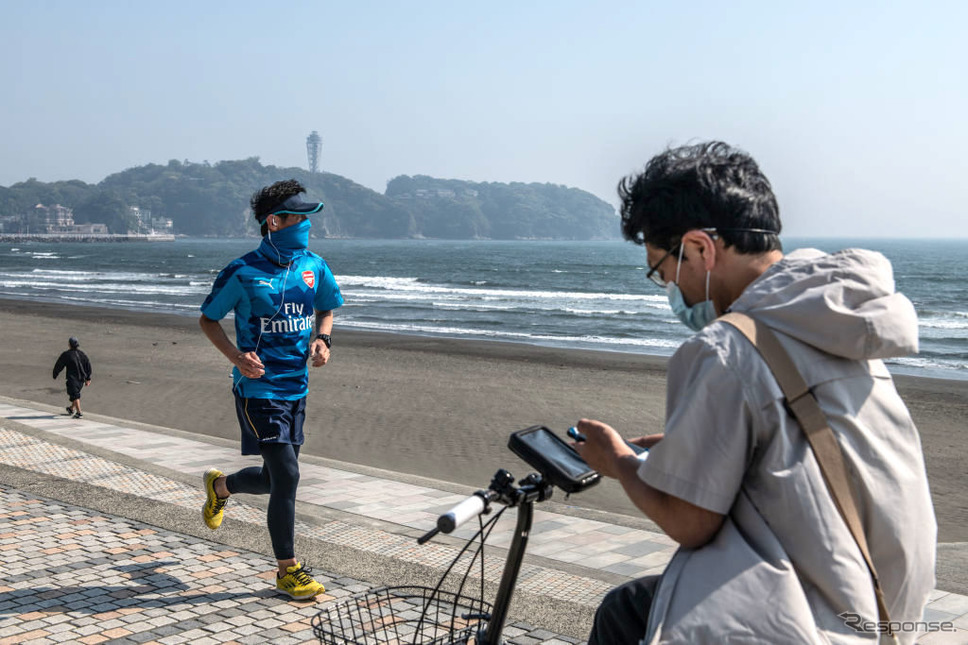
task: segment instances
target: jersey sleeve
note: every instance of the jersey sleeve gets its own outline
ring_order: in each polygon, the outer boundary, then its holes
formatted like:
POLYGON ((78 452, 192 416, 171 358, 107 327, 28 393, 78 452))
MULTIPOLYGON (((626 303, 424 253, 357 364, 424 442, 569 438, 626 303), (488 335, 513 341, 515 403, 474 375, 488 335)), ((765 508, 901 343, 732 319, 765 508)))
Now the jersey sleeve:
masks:
POLYGON ((754 444, 753 419, 740 375, 735 373, 719 352, 699 339, 692 339, 683 345, 669 364, 666 428, 664 438, 650 450, 649 456, 639 468, 638 476, 650 486, 700 507, 721 514, 728 513, 741 487, 754 444))
POLYGON ((344 304, 344 301, 337 283, 327 263, 320 258, 320 268, 318 273, 319 279, 313 306, 316 311, 329 311, 338 308, 344 304))
POLYGON ((243 295, 243 289, 237 274, 242 265, 237 260, 229 265, 218 274, 211 291, 201 306, 201 313, 211 320, 220 320, 236 307, 243 295))

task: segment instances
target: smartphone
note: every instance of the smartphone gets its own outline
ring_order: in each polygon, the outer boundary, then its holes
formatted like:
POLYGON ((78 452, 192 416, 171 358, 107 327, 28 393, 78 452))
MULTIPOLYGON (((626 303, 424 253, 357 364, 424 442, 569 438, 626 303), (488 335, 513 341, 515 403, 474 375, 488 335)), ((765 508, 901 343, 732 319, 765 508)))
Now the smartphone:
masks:
MULTIPOLYGON (((568 429, 567 433, 569 437, 576 441, 582 442, 586 441, 586 437, 578 431, 576 427, 573 426, 568 429)), ((634 451, 637 456, 648 452, 648 449, 632 443, 626 440, 625 443, 634 451)))

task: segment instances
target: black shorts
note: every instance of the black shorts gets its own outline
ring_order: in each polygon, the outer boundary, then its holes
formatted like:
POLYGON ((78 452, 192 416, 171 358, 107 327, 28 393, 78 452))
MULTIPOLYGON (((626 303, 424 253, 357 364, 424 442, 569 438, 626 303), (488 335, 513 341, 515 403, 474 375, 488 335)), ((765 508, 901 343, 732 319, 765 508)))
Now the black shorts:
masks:
POLYGON ((76 384, 68 383, 66 388, 69 399, 72 402, 81 398, 81 391, 84 384, 76 384))
POLYGON ((261 455, 260 445, 268 443, 279 443, 297 445, 302 445, 304 441, 303 428, 305 417, 305 397, 295 400, 262 399, 256 398, 243 398, 235 394, 236 409, 241 431, 241 454, 246 455, 261 455))

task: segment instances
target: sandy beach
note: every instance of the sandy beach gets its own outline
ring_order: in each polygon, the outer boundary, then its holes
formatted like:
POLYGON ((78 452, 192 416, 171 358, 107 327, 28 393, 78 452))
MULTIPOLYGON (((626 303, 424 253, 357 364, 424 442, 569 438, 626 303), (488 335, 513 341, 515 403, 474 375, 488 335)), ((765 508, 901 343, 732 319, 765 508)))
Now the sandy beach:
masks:
MULTIPOLYGON (((504 467, 522 477, 528 468, 505 448, 509 432, 536 424, 543 424, 562 432, 581 416, 602 419, 629 436, 661 431, 664 410, 666 359, 641 355, 534 347, 520 344, 442 339, 340 330, 337 318, 331 364, 311 372, 304 451, 324 457, 484 488, 497 468, 504 467)), ((51 368, 71 335, 77 336, 94 366, 93 384, 83 392, 83 411, 226 438, 238 437, 227 361, 206 341, 194 318, 0 299, 4 369, 0 371, 0 394, 55 405, 67 405, 63 379, 51 380, 51 368)), ((898 376, 896 382, 920 429, 942 543, 968 541, 968 484, 963 463, 968 446, 968 382, 898 376)), ((635 516, 641 515, 612 481, 567 502, 635 516)))

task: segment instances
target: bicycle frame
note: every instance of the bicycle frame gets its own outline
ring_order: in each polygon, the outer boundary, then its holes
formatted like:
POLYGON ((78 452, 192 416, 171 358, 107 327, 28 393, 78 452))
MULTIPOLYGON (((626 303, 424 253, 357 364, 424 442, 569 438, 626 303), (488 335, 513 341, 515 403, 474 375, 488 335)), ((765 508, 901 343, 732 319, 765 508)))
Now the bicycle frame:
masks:
POLYGON ((546 500, 552 496, 552 487, 543 480, 542 476, 532 472, 515 487, 514 479, 508 471, 500 468, 493 478, 489 490, 499 502, 507 506, 517 508, 517 518, 515 530, 506 560, 505 565, 490 617, 485 627, 478 633, 477 640, 478 645, 500 645, 504 625, 526 549, 533 520, 533 511, 534 503, 546 500))
POLYGON ((519 506, 515 531, 506 561, 491 617, 486 626, 478 636, 478 642, 487 645, 500 645, 502 633, 508 610, 526 549, 533 518, 533 501, 526 501, 519 506))
POLYGON ((398 624, 415 625, 418 636, 428 611, 432 617, 429 621, 432 642, 465 645, 473 638, 476 645, 502 645, 502 634, 532 528, 534 504, 552 497, 553 486, 537 473, 532 473, 516 484, 513 475, 502 468, 496 472, 487 490, 478 491, 438 519, 438 526, 417 540, 421 545, 440 532, 450 533, 463 522, 490 512, 490 503, 497 501, 505 507, 493 518, 482 525, 475 538, 463 547, 444 573, 436 587, 383 587, 349 599, 321 612, 314 621, 314 630, 321 641, 332 644, 341 642, 378 643, 400 642, 402 632, 393 631, 398 624), (480 545, 462 579, 461 590, 476 559, 481 558, 481 595, 484 591, 483 550, 487 537, 504 510, 517 507, 517 520, 493 606, 481 598, 474 602, 458 593, 443 592, 439 589, 465 551, 480 536, 480 545), (383 622, 394 610, 390 602, 391 597, 419 600, 424 608, 417 621, 409 617, 383 622), (441 605, 439 594, 449 595, 453 599, 444 599, 445 612, 454 612, 443 628, 450 632, 447 639, 435 631, 439 625, 437 614, 441 605), (460 615, 465 624, 455 630, 453 621, 459 608, 467 612, 460 615), (413 595, 415 589, 420 591, 419 597, 413 595))

